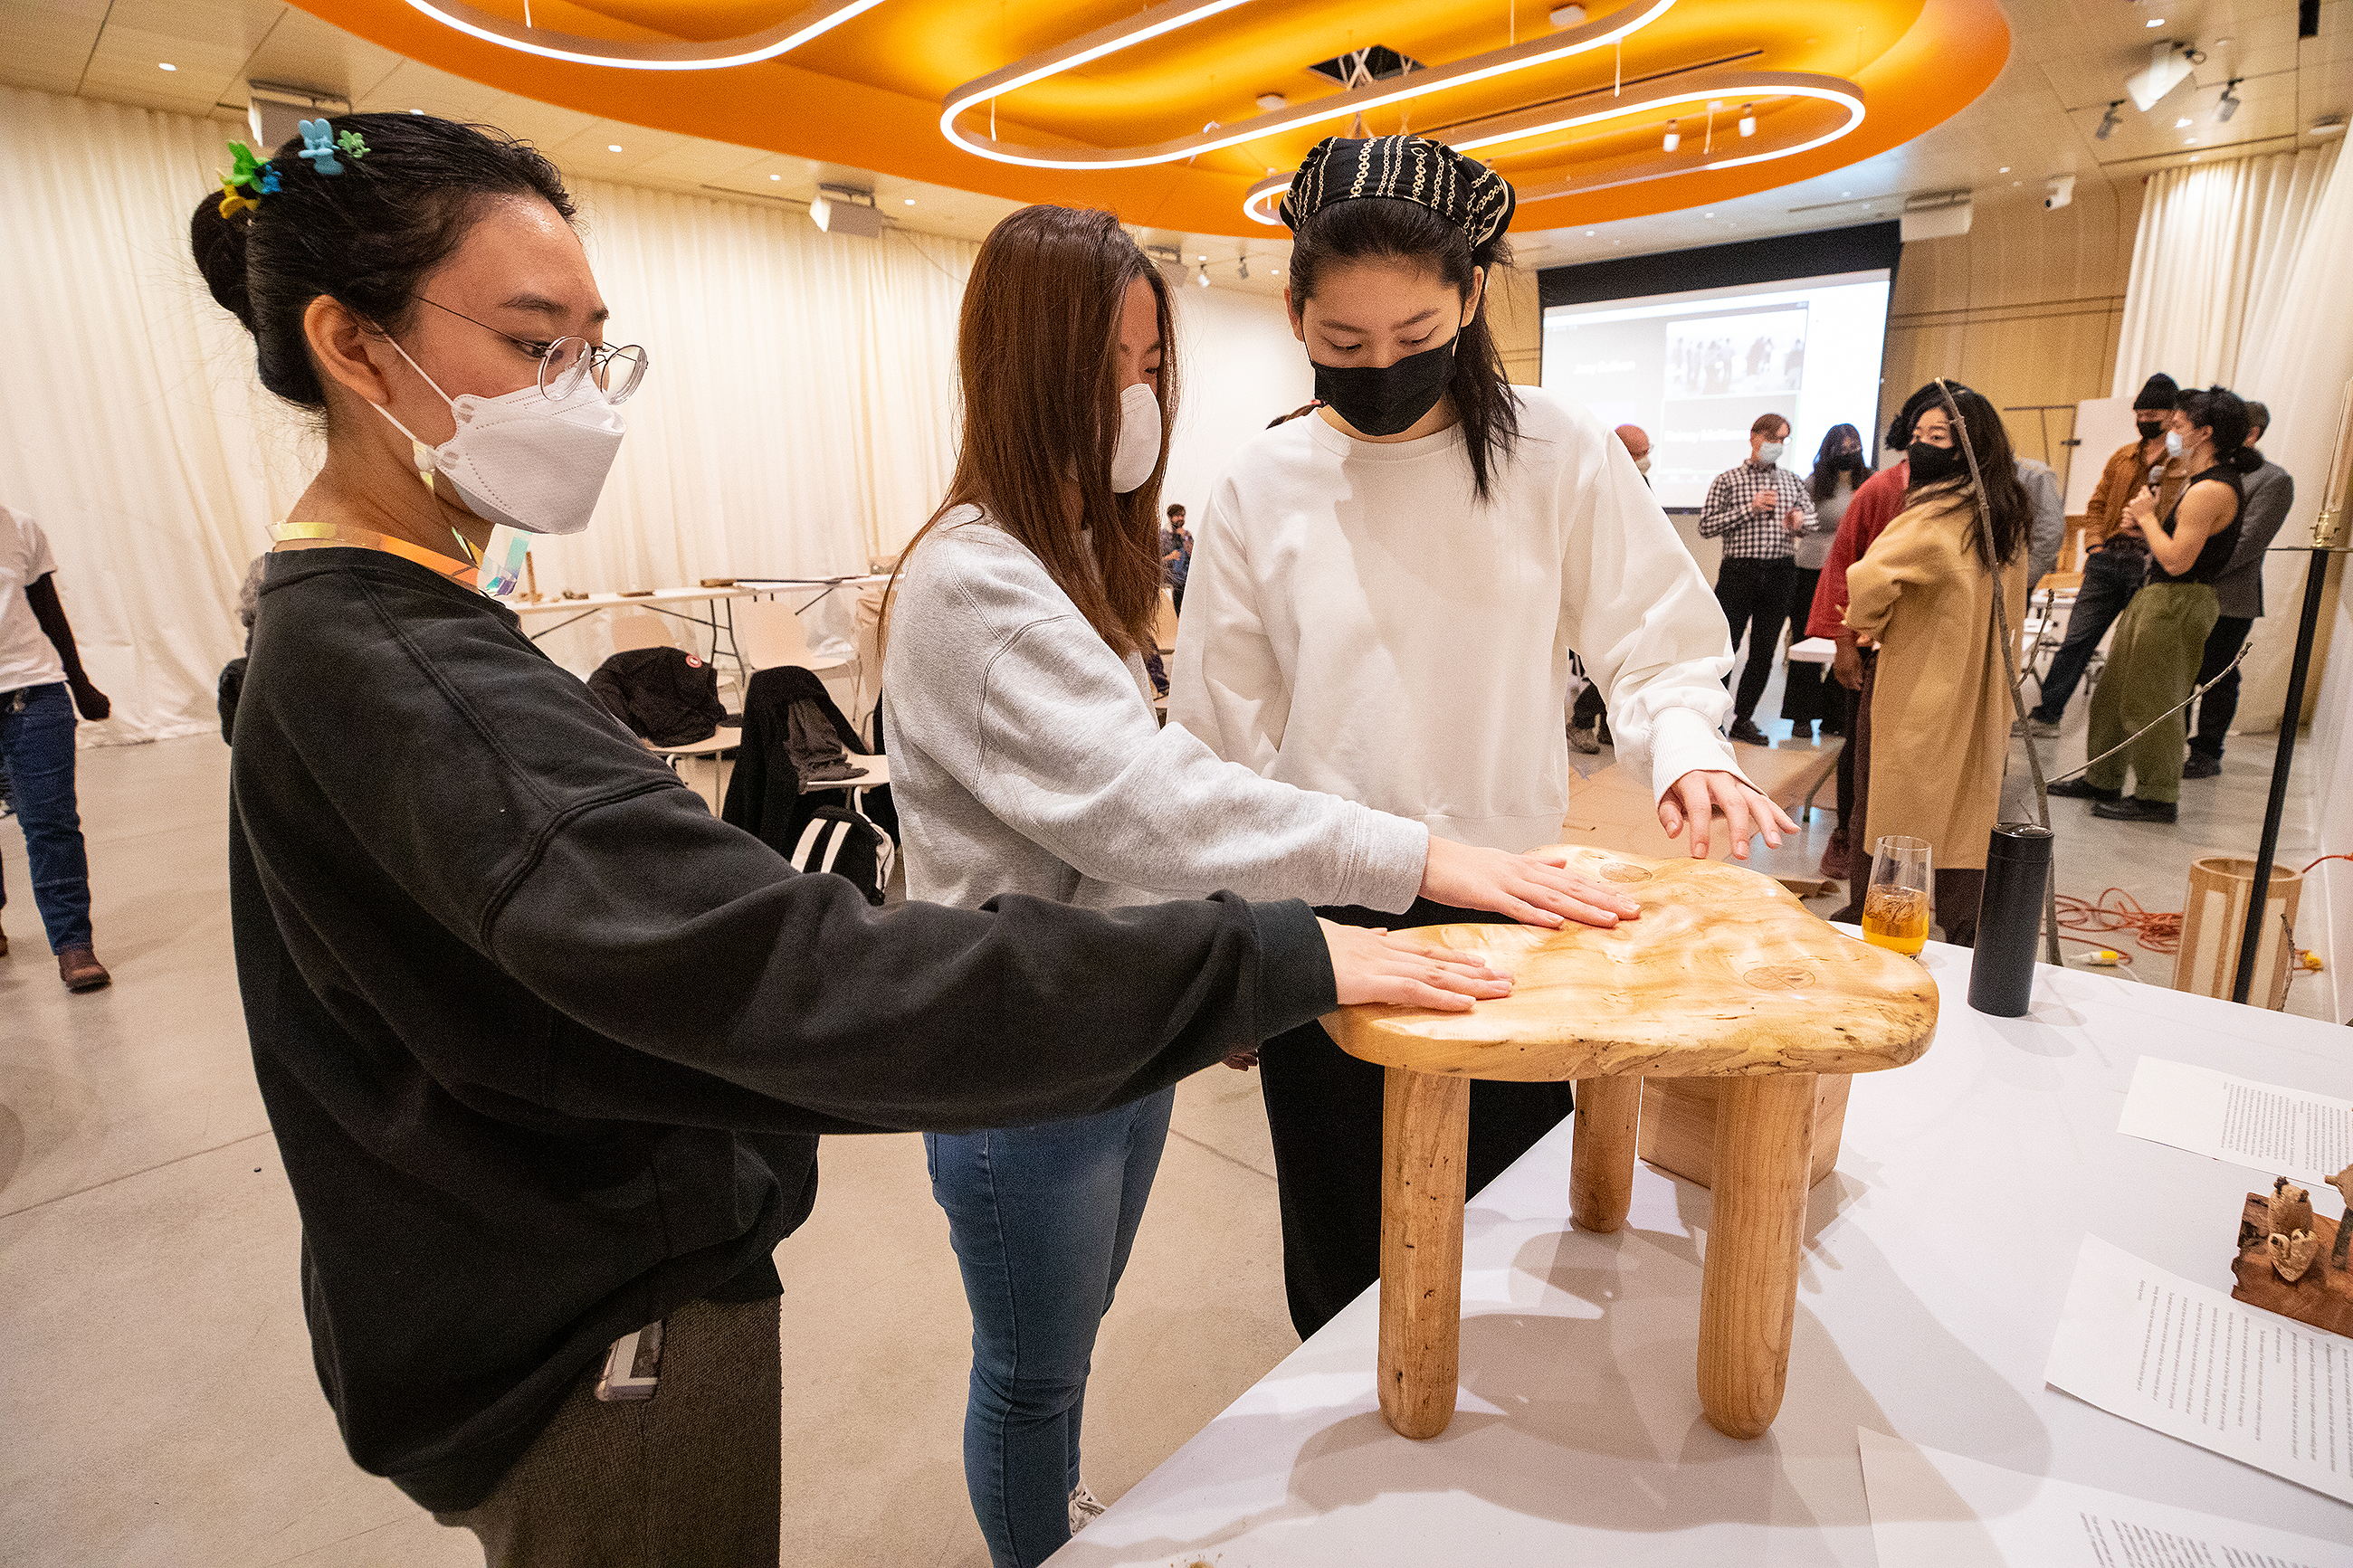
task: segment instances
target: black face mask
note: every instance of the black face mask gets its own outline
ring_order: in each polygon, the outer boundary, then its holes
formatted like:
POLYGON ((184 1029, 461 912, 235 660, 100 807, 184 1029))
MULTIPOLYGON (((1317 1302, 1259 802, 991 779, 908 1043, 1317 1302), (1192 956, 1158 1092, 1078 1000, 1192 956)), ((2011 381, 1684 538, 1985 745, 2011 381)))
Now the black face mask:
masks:
POLYGON ((1357 431, 1371 437, 1394 436, 1409 428, 1435 406, 1451 380, 1456 338, 1401 359, 1386 367, 1335 367, 1314 363, 1315 396, 1357 431))
POLYGON ((1968 471, 1965 455, 1958 447, 1938 447, 1916 440, 1907 450, 1911 487, 1922 487, 1957 478, 1966 478, 1968 471))
POLYGON ((2162 423, 2154 421, 2141 421, 2137 423, 2136 427, 2143 441, 2153 441, 2161 438, 2166 428, 2162 423))

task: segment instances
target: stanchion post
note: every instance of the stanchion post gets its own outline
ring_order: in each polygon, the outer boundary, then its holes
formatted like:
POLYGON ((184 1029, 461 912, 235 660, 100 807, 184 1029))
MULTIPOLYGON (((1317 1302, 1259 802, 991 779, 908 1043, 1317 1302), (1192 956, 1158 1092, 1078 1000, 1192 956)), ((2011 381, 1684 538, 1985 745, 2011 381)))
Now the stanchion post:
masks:
POLYGON ((2243 1005, 2249 998, 2263 920, 2270 904, 2270 886, 2307 675, 2316 632, 2329 554, 2336 552, 2337 528, 2346 510, 2348 476, 2353 476, 2353 384, 2348 384, 2341 402, 2337 438, 2314 526, 2301 617, 2283 712, 2265 816, 2255 861, 2231 999, 2243 1005))

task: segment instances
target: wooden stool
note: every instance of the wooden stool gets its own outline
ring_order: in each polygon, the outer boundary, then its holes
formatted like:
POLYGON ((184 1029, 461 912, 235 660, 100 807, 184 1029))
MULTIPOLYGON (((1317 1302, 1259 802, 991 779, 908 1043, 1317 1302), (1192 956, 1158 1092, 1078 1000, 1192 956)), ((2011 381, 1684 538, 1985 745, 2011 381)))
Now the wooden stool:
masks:
POLYGON ((1377 1005, 1345 1007, 1323 1021, 1343 1050, 1386 1067, 1379 1383, 1385 1417, 1402 1436, 1432 1438, 1451 1423, 1457 1384, 1469 1079, 1576 1082, 1570 1214, 1580 1229, 1615 1232, 1629 1212, 1643 1078, 1724 1078, 1714 1169, 1715 1215, 1705 1248, 1696 1376, 1708 1421, 1729 1436, 1756 1437, 1770 1426, 1782 1401, 1791 1333, 1819 1077, 1901 1067, 1925 1052, 1936 1028, 1937 989, 1919 964, 1834 931, 1768 877, 1712 860, 1649 859, 1569 846, 1570 868, 1620 888, 1642 911, 1614 930, 1477 924, 1429 927, 1418 934, 1462 952, 1482 951, 1516 977, 1514 995, 1460 1015, 1377 1005))

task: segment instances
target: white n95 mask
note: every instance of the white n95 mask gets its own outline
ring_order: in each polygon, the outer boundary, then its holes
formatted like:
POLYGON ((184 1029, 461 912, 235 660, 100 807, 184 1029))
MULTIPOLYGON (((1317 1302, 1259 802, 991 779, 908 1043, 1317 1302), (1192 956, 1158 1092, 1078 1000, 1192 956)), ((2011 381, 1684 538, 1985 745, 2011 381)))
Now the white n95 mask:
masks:
POLYGON ((437 476, 450 484, 459 503, 478 518, 526 533, 555 535, 578 533, 586 528, 627 426, 624 418, 588 376, 563 397, 551 397, 535 384, 494 397, 465 393, 452 399, 394 342, 393 346, 451 406, 458 426, 451 438, 436 447, 420 440, 385 407, 377 410, 415 443, 420 474, 431 488, 437 476))
POLYGON ((1125 388, 1121 395, 1119 426, 1110 464, 1111 486, 1115 494, 1132 493, 1147 482, 1159 461, 1162 439, 1161 411, 1153 386, 1139 382, 1125 388))

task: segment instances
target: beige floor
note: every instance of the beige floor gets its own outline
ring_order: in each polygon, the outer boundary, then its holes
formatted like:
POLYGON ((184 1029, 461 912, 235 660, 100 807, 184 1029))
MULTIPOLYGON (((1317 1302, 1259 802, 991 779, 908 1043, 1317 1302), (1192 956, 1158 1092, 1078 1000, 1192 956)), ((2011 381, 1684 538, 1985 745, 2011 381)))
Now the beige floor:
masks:
MULTIPOLYGON (((13 822, 0 826, 15 953, 0 964, 0 1563, 175 1568, 458 1568, 480 1553, 347 1461, 312 1375, 295 1280, 297 1220, 254 1086, 235 994, 225 896, 226 748, 201 738, 82 753, 81 803, 90 838, 100 951, 118 976, 111 990, 71 998, 58 986, 26 885, 22 841, 13 822)), ((963 1494, 958 1436, 967 1326, 955 1268, 913 1137, 828 1141, 815 1217, 778 1251, 786 1294, 786 1563, 799 1565, 986 1563, 963 1494)), ((1182 1086, 1170 1148, 1120 1301, 1104 1325, 1089 1405, 1089 1477, 1100 1495, 1116 1498, 1295 1344, 1282 1308, 1271 1157, 1254 1077, 1211 1069, 1182 1086)), ((2154 908, 2174 908, 2191 847, 2252 839, 2268 742, 2247 742, 2172 831, 2094 822, 2076 804, 2063 810, 2062 886, 2088 893, 2122 879, 2154 908)), ((1809 866, 1831 825, 1824 813, 1767 868, 1809 866)), ((2299 791, 2288 847, 2310 837, 2299 791)))

